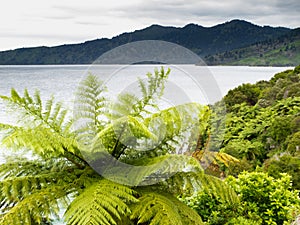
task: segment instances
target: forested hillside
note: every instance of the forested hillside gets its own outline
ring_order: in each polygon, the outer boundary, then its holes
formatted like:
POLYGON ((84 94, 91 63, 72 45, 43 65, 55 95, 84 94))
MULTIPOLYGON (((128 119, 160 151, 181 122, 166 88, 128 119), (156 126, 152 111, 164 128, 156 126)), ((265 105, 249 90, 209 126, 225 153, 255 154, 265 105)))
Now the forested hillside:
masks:
POLYGON ((158 25, 153 25, 147 28, 128 33, 124 33, 110 39, 104 38, 95 40, 87 41, 83 43, 57 46, 53 47, 44 47, 24 48, 8 51, 0 52, 0 64, 4 65, 37 64, 90 64, 105 52, 121 45, 137 41, 146 40, 158 40, 170 42, 178 44, 189 49, 200 56, 203 57, 209 54, 214 54, 226 51, 230 51, 234 49, 244 47, 259 41, 263 41, 272 38, 281 36, 290 31, 290 29, 280 27, 276 28, 267 26, 258 26, 243 20, 235 20, 211 27, 205 27, 194 24, 187 25, 181 28, 171 27, 166 27, 158 25))
POLYGON ((252 171, 258 167, 263 171, 267 172, 274 177, 278 177, 280 172, 286 172, 293 176, 294 187, 300 189, 300 123, 300 65, 293 70, 288 70, 277 74, 269 81, 260 81, 255 84, 244 84, 230 91, 224 98, 227 108, 228 113, 226 121, 226 125, 225 138, 221 147, 221 151, 229 154, 241 160, 241 164, 229 168, 226 173, 235 175, 244 170, 252 171))
POLYGON ((210 65, 239 65, 262 66, 295 66, 299 64, 300 60, 300 28, 293 30, 282 36, 256 43, 244 48, 241 48, 230 51, 226 51, 215 55, 206 56, 205 61, 210 65))

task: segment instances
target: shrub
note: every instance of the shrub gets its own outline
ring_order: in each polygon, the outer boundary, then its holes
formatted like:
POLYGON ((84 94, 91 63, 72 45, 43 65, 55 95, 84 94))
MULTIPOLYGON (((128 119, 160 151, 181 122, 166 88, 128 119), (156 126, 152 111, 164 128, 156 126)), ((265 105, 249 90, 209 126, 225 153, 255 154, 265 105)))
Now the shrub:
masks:
POLYGON ((276 179, 263 172, 243 172, 236 178, 229 176, 226 180, 240 196, 241 200, 244 204, 244 210, 250 215, 259 216, 262 220, 262 225, 279 224, 283 224, 287 222, 291 222, 300 208, 300 201, 298 195, 298 191, 293 191, 292 188, 291 176, 282 173, 280 178, 276 179))
POLYGON ((223 225, 230 220, 238 216, 238 206, 237 204, 233 204, 226 202, 220 198, 213 194, 206 191, 202 191, 190 197, 185 196, 179 199, 195 210, 201 217, 203 221, 210 225, 223 225))
POLYGON ((258 221, 256 221, 244 218, 245 217, 236 217, 238 218, 234 218, 230 220, 230 221, 225 224, 226 225, 258 225, 262 224, 258 221))

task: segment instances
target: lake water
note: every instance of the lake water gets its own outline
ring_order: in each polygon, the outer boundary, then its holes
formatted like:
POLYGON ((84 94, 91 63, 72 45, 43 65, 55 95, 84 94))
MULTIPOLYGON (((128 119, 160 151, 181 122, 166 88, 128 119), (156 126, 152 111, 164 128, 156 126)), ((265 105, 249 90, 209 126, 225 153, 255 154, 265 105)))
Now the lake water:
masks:
MULTIPOLYGON (((0 66, 0 95, 9 95, 11 87, 22 93, 26 87, 32 94, 36 90, 40 90, 43 99, 47 99, 52 95, 57 99, 66 103, 70 109, 73 107, 74 94, 80 81, 90 72, 98 76, 108 86, 109 92, 112 97, 121 92, 131 92, 138 93, 137 77, 144 78, 147 72, 153 72, 154 68, 160 68, 160 65, 137 65, 133 66, 105 65, 91 67, 84 65, 56 65, 54 66, 0 66)), ((259 80, 269 80, 275 73, 289 69, 285 67, 234 67, 226 66, 204 67, 189 65, 179 65, 175 66, 167 66, 172 69, 169 78, 169 82, 166 88, 164 102, 172 105, 187 102, 199 102, 204 104, 211 103, 218 100, 227 93, 227 91, 243 83, 254 83, 259 80)), ((8 120, 3 103, 0 100, 0 122, 4 122, 8 120)))
MULTIPOLYGON (((9 95, 12 87, 21 93, 26 87, 31 94, 35 90, 40 90, 43 99, 49 99, 52 95, 57 99, 65 103, 68 108, 72 109, 75 96, 74 94, 80 81, 90 72, 98 76, 108 86, 110 97, 113 98, 120 92, 132 92, 138 95, 138 88, 137 77, 144 78, 147 72, 151 72, 156 68, 160 68, 162 65, 137 65, 133 66, 105 65, 91 67, 84 65, 63 65, 59 66, 0 66, 0 95, 9 95)), ((285 67, 232 67, 228 66, 204 67, 189 65, 178 65, 176 66, 168 66, 172 69, 169 78, 169 82, 166 87, 166 95, 160 105, 167 106, 192 101, 204 104, 211 103, 221 99, 229 90, 243 83, 254 83, 260 80, 268 80, 276 73, 289 69, 285 67)), ((0 123, 11 122, 11 117, 6 112, 5 105, 0 101, 0 123)), ((1 156, 5 153, 0 144, 0 164, 4 160, 1 156)))

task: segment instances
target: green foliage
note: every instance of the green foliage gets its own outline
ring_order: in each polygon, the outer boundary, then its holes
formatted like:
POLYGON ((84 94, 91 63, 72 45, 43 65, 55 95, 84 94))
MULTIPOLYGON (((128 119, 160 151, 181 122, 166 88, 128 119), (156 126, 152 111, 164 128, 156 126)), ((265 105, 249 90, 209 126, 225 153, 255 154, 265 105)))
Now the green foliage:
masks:
POLYGON ((294 133, 287 138, 286 141, 287 151, 292 154, 299 155, 300 149, 300 133, 299 131, 295 133, 294 133))
POLYGON ((300 97, 299 89, 300 75, 296 68, 293 70, 289 70, 275 74, 273 78, 269 81, 260 81, 255 84, 243 84, 231 90, 225 95, 223 99, 229 112, 235 112, 241 107, 238 107, 239 104, 243 105, 244 104, 251 106, 257 105, 264 108, 276 104, 276 100, 280 100, 285 99, 291 97, 300 97))
POLYGON ((292 182, 294 189, 300 190, 300 179, 299 175, 300 171, 300 161, 299 154, 295 156, 288 154, 283 154, 282 156, 278 155, 276 155, 273 157, 265 161, 264 166, 263 164, 263 169, 275 178, 280 178, 280 174, 282 173, 286 173, 292 176, 292 182))
POLYGON ((243 217, 236 217, 238 218, 234 218, 227 222, 226 225, 260 225, 260 222, 253 220, 247 219, 243 217))
POLYGON ((299 97, 282 99, 272 106, 263 108, 256 106, 251 107, 244 105, 236 105, 236 111, 228 114, 225 122, 226 124, 225 134, 222 149, 222 151, 240 159, 244 158, 249 161, 254 165, 261 165, 263 161, 277 153, 286 151, 288 146, 295 151, 297 141, 297 137, 296 133, 297 129, 297 118, 300 111, 299 105, 300 101, 299 97))
POLYGON ((249 216, 256 216, 262 219, 262 224, 282 224, 285 222, 290 222, 294 219, 295 213, 299 213, 300 207, 300 203, 297 191, 292 191, 291 176, 282 173, 280 178, 276 179, 261 172, 255 172, 249 173, 245 172, 240 174, 237 179, 231 176, 226 179, 226 182, 230 184, 239 195, 244 204, 243 206, 249 216))
POLYGON ((190 207, 194 209, 202 218, 205 223, 210 224, 217 224, 221 225, 226 223, 229 219, 234 217, 238 215, 238 204, 234 204, 231 202, 227 202, 218 196, 217 196, 210 192, 204 191, 202 191, 190 197, 186 196, 180 199, 184 202, 190 207))
POLYGON ((211 176, 206 175, 198 178, 201 182, 201 190, 197 190, 193 193, 184 193, 178 197, 179 199, 197 212, 207 224, 225 224, 229 219, 238 215, 238 207, 241 203, 239 198, 236 194, 231 187, 218 178, 211 176))
POLYGON ((248 105, 252 106, 256 104, 258 100, 258 98, 260 94, 260 89, 256 85, 248 84, 243 84, 232 90, 230 90, 224 98, 224 100, 226 104, 227 110, 232 111, 232 107, 237 104, 245 103, 248 105))

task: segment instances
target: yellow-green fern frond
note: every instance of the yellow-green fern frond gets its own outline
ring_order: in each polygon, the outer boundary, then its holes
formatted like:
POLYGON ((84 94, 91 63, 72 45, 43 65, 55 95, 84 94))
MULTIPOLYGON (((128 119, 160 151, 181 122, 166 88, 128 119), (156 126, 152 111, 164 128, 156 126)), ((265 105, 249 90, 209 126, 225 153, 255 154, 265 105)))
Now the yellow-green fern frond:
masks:
POLYGON ((62 155, 67 151, 73 153, 73 154, 77 151, 76 146, 76 142, 74 138, 66 137, 63 136, 58 133, 54 133, 48 128, 41 126, 30 128, 19 127, 15 126, 11 126, 8 133, 3 137, 2 144, 8 148, 19 149, 26 148, 32 150, 36 154, 45 158, 53 157, 57 156, 62 155))
POLYGON ((112 119, 116 119, 128 115, 142 118, 149 114, 154 113, 152 112, 158 110, 156 102, 163 94, 166 80, 170 72, 169 68, 166 72, 163 66, 160 70, 155 69, 154 74, 150 73, 147 74, 147 79, 143 80, 144 79, 139 79, 140 93, 141 97, 138 97, 134 94, 128 93, 122 94, 118 96, 118 100, 113 104, 111 113, 112 119))
POLYGON ((80 84, 77 91, 76 95, 74 111, 75 125, 78 134, 85 133, 86 132, 95 136, 99 131, 101 131, 108 121, 107 117, 109 105, 108 99, 105 96, 107 89, 103 82, 98 79, 95 75, 89 74, 80 84))
POLYGON ((203 188, 201 180, 199 177, 202 176, 203 171, 181 171, 172 176, 166 180, 160 183, 161 184, 163 189, 166 189, 174 195, 183 195, 181 194, 191 195, 196 192, 200 191, 203 188))
POLYGON ((87 188, 77 197, 74 200, 68 208, 65 214, 65 218, 68 225, 83 225, 100 224, 109 225, 118 224, 117 222, 121 220, 123 216, 128 216, 131 211, 128 206, 130 203, 137 202, 137 200, 134 196, 134 191, 127 187, 104 179, 94 183, 94 184, 87 188))
MULTIPOLYGON (((121 173, 123 177, 127 177, 128 182, 129 181, 136 186, 154 184, 162 182, 165 180, 169 179, 179 173, 184 171, 184 173, 195 172, 200 172, 202 169, 197 161, 191 157, 183 155, 169 155, 165 155, 152 158, 142 158, 135 160, 125 162, 133 166, 129 167, 127 171, 125 167, 121 173)), ((112 168, 112 172, 116 168, 112 168)), ((121 171, 122 167, 118 170, 121 171)), ((116 174, 111 172, 112 175, 116 174)))
POLYGON ((228 167, 230 163, 238 163, 239 161, 239 160, 232 156, 223 152, 215 152, 207 150, 198 150, 194 152, 193 152, 192 156, 197 159, 201 163, 206 165, 213 164, 217 165, 218 163, 219 162, 224 164, 228 167))
POLYGON ((201 182, 202 188, 205 189, 206 192, 216 196, 216 197, 220 198, 228 203, 237 204, 241 201, 236 193, 230 186, 220 179, 216 177, 205 174, 199 174, 199 178, 201 182))
POLYGON ((189 196, 201 191, 205 191, 212 194, 226 202, 233 204, 238 204, 240 201, 238 196, 234 190, 227 184, 220 179, 216 177, 208 175, 202 172, 197 172, 191 171, 189 172, 180 172, 161 183, 163 189, 167 189, 171 190, 172 194, 177 195, 185 195, 189 196))
POLYGON ((133 205, 132 210, 131 219, 136 221, 138 225, 139 224, 160 225, 196 225, 203 225, 201 218, 195 211, 188 207, 173 196, 169 194, 165 193, 161 193, 149 192, 141 191, 142 196, 139 198, 139 202, 133 205))
POLYGON ((116 120, 112 123, 108 125, 91 140, 85 139, 85 143, 82 145, 87 157, 90 153, 105 152, 110 154, 117 159, 120 158, 127 148, 135 148, 138 146, 139 140, 147 139, 154 140, 156 139, 156 136, 141 122, 135 118, 131 116, 126 116, 116 120))
POLYGON ((59 102, 55 104, 53 98, 52 98, 46 102, 45 106, 42 105, 41 99, 40 95, 38 91, 35 92, 33 98, 26 89, 22 98, 15 89, 11 89, 11 97, 4 96, 0 96, 0 98, 6 102, 14 111, 14 113, 18 112, 20 119, 18 122, 22 125, 29 126, 27 127, 32 127, 41 125, 49 128, 55 132, 60 133, 64 133, 66 134, 70 132, 70 121, 67 115, 68 111, 62 107, 62 103, 59 102))
POLYGON ((199 119, 199 111, 201 111, 202 107, 201 105, 194 103, 190 103, 186 104, 180 105, 163 110, 150 116, 146 118, 144 122, 148 129, 152 131, 157 137, 157 141, 153 143, 149 143, 150 141, 146 144, 156 147, 149 153, 152 154, 156 153, 158 155, 169 153, 181 153, 189 151, 191 142, 196 141, 195 134, 199 133, 199 123, 202 123, 199 119))
POLYGON ((54 103, 53 99, 48 100, 44 108, 40 98, 39 92, 36 92, 32 98, 26 89, 22 98, 13 88, 10 97, 1 96, 1 98, 17 111, 20 111, 23 116, 21 120, 17 121, 16 125, 0 124, 0 129, 5 131, 4 137, 2 143, 9 148, 22 149, 26 148, 33 153, 45 158, 63 156, 73 161, 77 159, 77 163, 81 161, 80 152, 77 146, 74 133, 71 130, 72 121, 67 117, 67 110, 64 110, 61 103, 54 103))
POLYGON ((8 207, 9 211, 4 211, 0 216, 0 225, 13 225, 36 224, 40 224, 42 220, 47 219, 45 220, 50 220, 50 217, 54 216, 58 217, 59 210, 62 205, 63 199, 66 201, 66 197, 68 193, 65 189, 67 187, 56 185, 58 186, 48 188, 34 193, 26 197, 19 202, 8 207))

